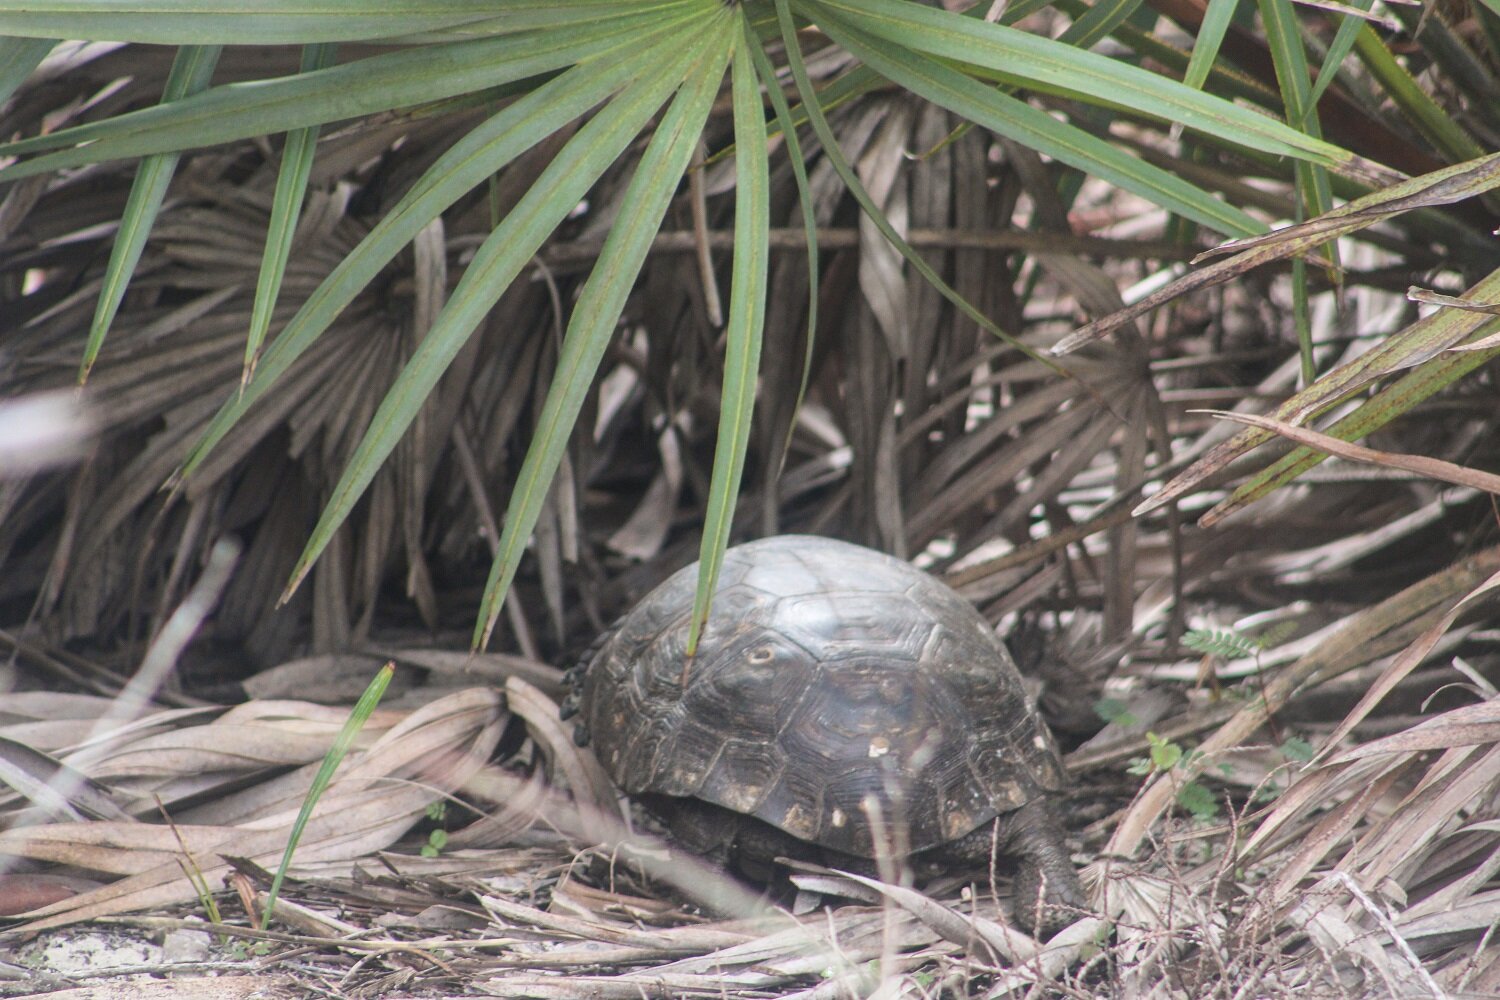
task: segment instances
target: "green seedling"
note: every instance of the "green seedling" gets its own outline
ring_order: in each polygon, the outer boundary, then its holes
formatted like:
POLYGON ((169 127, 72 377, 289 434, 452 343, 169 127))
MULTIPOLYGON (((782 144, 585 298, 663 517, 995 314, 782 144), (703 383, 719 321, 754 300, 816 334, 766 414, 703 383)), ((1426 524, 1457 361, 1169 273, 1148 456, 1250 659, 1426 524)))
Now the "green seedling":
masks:
POLYGON ((325 757, 309 789, 292 829, 280 863, 274 876, 260 924, 262 931, 268 927, 281 887, 295 851, 318 800, 329 785, 337 769, 346 756, 354 740, 377 706, 393 676, 395 667, 393 662, 388 662, 376 675, 360 698, 325 757))
POLYGON ((419 853, 424 857, 436 857, 441 854, 448 842, 448 832, 442 829, 433 829, 428 836, 428 843, 421 848, 419 853))
MULTIPOLYGON (((1184 750, 1180 745, 1153 732, 1147 732, 1148 756, 1134 759, 1126 770, 1133 775, 1142 776, 1158 773, 1164 774, 1195 767, 1203 756, 1200 752, 1184 750)), ((1204 821, 1211 819, 1218 813, 1218 803, 1212 792, 1196 781, 1186 780, 1179 785, 1176 794, 1176 801, 1197 820, 1204 821)))

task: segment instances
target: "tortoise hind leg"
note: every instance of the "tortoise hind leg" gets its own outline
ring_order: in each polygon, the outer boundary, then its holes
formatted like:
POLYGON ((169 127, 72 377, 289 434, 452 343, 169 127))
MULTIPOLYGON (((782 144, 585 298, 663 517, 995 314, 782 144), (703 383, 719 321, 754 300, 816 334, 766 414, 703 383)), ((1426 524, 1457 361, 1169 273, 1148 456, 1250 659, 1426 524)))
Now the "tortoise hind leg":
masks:
POLYGON ((1063 841, 1062 830, 1046 797, 1038 794, 1020 808, 1003 814, 952 844, 951 849, 960 859, 976 865, 988 866, 992 854, 997 853, 1014 859, 1016 863, 1013 894, 1016 925, 1027 932, 1048 936, 1075 921, 1087 908, 1087 900, 1063 841))
POLYGON ((635 797, 663 825, 669 841, 689 852, 722 864, 730 860, 744 819, 741 815, 702 800, 657 794, 642 794, 635 797))
POLYGON ((1063 841, 1062 830, 1046 796, 1037 796, 1021 808, 999 818, 1001 850, 1018 858, 1018 868, 1014 886, 1014 912, 1018 924, 1027 931, 1047 936, 1074 922, 1087 907, 1086 898, 1063 841))

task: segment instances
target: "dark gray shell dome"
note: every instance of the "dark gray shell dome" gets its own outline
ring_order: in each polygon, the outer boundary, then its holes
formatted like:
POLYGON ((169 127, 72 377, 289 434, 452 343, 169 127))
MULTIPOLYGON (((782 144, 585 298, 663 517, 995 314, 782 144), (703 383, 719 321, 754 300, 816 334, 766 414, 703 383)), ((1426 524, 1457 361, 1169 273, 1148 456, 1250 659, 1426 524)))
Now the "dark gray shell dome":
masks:
POLYGON ((1063 769, 1051 737, 1027 698, 1012 659, 988 623, 955 591, 907 563, 867 548, 824 538, 789 534, 740 545, 727 550, 710 619, 691 664, 684 657, 698 566, 676 572, 625 616, 588 665, 579 707, 600 762, 625 792, 695 798, 760 819, 800 839, 848 854, 873 857, 876 844, 865 803, 872 796, 884 823, 904 829, 911 853, 946 843, 1064 783, 1063 769))

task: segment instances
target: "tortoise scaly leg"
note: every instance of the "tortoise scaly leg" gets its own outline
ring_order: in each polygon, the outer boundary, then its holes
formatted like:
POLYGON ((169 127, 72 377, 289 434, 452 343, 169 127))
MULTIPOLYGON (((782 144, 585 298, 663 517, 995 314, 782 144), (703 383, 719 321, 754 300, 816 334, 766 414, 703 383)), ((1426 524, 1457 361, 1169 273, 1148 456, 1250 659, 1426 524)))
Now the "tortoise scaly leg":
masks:
POLYGON ((999 851, 1017 858, 1017 872, 1014 882, 1014 912, 1017 925, 1027 932, 1048 936, 1075 921, 1087 907, 1087 900, 1065 847, 1060 826, 1046 797, 1038 796, 1019 809, 997 818, 999 851))

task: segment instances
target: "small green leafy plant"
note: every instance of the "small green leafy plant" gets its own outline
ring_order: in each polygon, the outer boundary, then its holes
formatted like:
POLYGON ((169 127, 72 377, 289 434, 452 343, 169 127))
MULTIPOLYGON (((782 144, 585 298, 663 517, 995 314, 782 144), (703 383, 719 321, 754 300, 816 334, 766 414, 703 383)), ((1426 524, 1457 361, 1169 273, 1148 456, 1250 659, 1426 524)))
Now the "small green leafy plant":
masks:
POLYGON ((1308 742, 1298 737, 1292 736, 1285 739, 1278 747, 1278 751, 1289 761, 1300 763, 1306 763, 1311 761, 1315 753, 1315 748, 1308 742))
POLYGON ((430 858, 439 856, 446 847, 448 842, 448 832, 441 825, 445 821, 447 812, 447 804, 445 800, 439 799, 429 804, 426 808, 425 812, 428 819, 439 826, 428 833, 427 842, 420 849, 421 856, 430 858))
POLYGON ((1251 657, 1280 644, 1296 629, 1296 621, 1288 620, 1277 623, 1258 636, 1250 636, 1235 628, 1207 628, 1190 630, 1182 637, 1182 645, 1195 652, 1227 658, 1242 658, 1251 657))
POLYGON ((251 941, 235 940, 230 947, 230 954, 237 960, 247 960, 254 958, 266 957, 270 950, 270 942, 263 940, 251 941))
MULTIPOLYGON (((1276 751, 1289 763, 1300 764, 1310 762, 1315 754, 1315 748, 1307 741, 1295 736, 1288 736, 1276 747, 1276 751)), ((1252 799, 1258 803, 1268 803, 1277 799, 1287 787, 1279 781, 1268 778, 1258 786, 1252 799)))
POLYGON ((448 835, 447 831, 440 829, 434 829, 429 834, 427 843, 420 850, 420 854, 424 857, 438 857, 447 845, 448 835))
POLYGON ((1182 644, 1189 649, 1200 653, 1228 658, 1252 656, 1262 648, 1258 642, 1233 629, 1192 629, 1183 636, 1182 644))
MULTIPOLYGON (((1133 775, 1142 776, 1158 773, 1168 773, 1196 765, 1202 758, 1201 752, 1184 750, 1182 746, 1153 732, 1147 732, 1148 756, 1134 759, 1127 770, 1133 775)), ((1178 785, 1176 801, 1197 820, 1204 821, 1212 819, 1218 813, 1218 804, 1211 791, 1196 781, 1188 780, 1178 785)))

